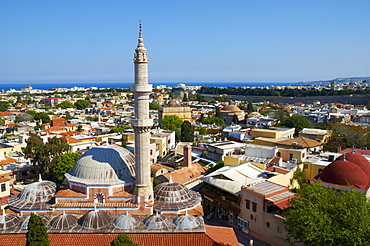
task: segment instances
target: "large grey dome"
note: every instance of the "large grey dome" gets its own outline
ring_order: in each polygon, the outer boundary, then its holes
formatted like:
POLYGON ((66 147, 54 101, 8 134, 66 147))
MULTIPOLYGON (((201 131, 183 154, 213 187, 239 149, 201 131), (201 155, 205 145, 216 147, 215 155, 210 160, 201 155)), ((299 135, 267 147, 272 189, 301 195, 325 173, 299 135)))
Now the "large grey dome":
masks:
POLYGON ((128 182, 133 182, 135 179, 135 159, 133 154, 126 149, 115 145, 107 146, 94 147, 83 154, 77 161, 74 167, 67 173, 65 175, 68 181, 74 181, 79 183, 90 184, 107 185, 120 184, 128 182))
POLYGON ((173 211, 186 210, 191 209, 201 204, 201 199, 200 194, 194 191, 190 190, 182 184, 177 182, 165 182, 167 183, 162 183, 158 185, 154 188, 154 209, 161 211, 173 211))
POLYGON ((83 227, 87 229, 98 229, 102 228, 106 226, 111 222, 111 218, 110 217, 105 211, 99 210, 91 210, 93 211, 86 212, 79 220, 79 224, 83 227))
POLYGON ((135 216, 128 213, 124 214, 123 214, 116 218, 114 222, 114 226, 121 229, 125 229, 128 230, 133 229, 139 226, 140 224, 140 223, 139 219, 135 216))
POLYGON ((52 199, 56 191, 56 186, 54 182, 48 181, 44 181, 40 180, 40 181, 32 183, 26 186, 19 194, 15 195, 8 199, 8 203, 10 207, 22 210, 47 209, 51 206, 45 203, 49 202, 52 199))
POLYGON ((173 221, 176 227, 186 229, 192 229, 197 227, 201 224, 200 223, 195 216, 193 216, 188 214, 184 214, 186 215, 181 215, 176 217, 173 221))
POLYGON ((72 227, 77 224, 77 219, 75 216, 68 214, 62 214, 57 216, 52 220, 51 221, 49 226, 53 229, 68 229, 72 227))
POLYGON ((147 228, 154 229, 158 229, 156 230, 163 229, 167 229, 170 225, 171 224, 169 220, 164 215, 160 214, 156 213, 158 214, 154 214, 145 219, 144 224, 147 228))

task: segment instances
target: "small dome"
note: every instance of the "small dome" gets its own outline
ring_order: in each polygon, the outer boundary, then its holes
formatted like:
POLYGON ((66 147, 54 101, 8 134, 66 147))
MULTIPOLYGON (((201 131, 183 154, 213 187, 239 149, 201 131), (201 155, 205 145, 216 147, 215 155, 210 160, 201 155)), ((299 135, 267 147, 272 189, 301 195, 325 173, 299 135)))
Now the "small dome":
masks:
POLYGON ((324 168, 320 175, 320 179, 325 182, 330 183, 341 185, 350 185, 355 186, 362 189, 368 185, 369 181, 368 177, 362 169, 357 165, 350 161, 336 160, 324 168))
POLYGON ((192 229, 198 227, 200 224, 196 217, 188 214, 184 214, 186 215, 181 215, 176 217, 173 221, 176 227, 186 229, 192 229))
POLYGON ((134 182, 135 178, 135 158, 133 154, 126 149, 119 146, 112 145, 110 146, 101 146, 92 148, 83 154, 77 161, 73 169, 72 169, 67 173, 65 175, 68 180, 86 184, 93 184, 106 185, 121 184, 127 182, 134 182))
MULTIPOLYGON (((31 216, 29 214, 20 224, 21 229, 27 230, 28 228, 28 224, 31 216)), ((37 215, 41 217, 45 225, 46 225, 48 220, 42 215, 37 215)))
POLYGON ((227 105, 223 107, 222 110, 223 111, 241 111, 241 109, 235 105, 227 105))
POLYGON ((81 226, 87 229, 98 229, 102 228, 106 226, 110 223, 111 219, 109 215, 104 211, 100 210, 91 210, 93 211, 86 212, 78 221, 81 226))
POLYGON ((0 229, 8 229, 14 227, 18 225, 20 221, 20 218, 17 216, 13 214, 4 214, 0 215, 0 229))
POLYGON ((344 158, 348 161, 350 161, 357 165, 364 171, 368 178, 369 177, 370 179, 370 164, 368 160, 366 158, 359 154, 353 153, 348 153, 346 154, 341 156, 336 159, 339 160, 343 160, 344 158))
POLYGON ((40 181, 27 185, 20 193, 16 195, 9 198, 8 202, 9 206, 21 210, 28 210, 41 209, 45 209, 49 207, 46 203, 50 201, 53 197, 56 191, 56 184, 50 181, 44 181, 40 180, 40 181))
POLYGON ((49 225, 52 229, 68 229, 76 225, 77 223, 77 219, 75 216, 68 214, 62 214, 57 216, 53 219, 52 219, 49 225))
POLYGON ((156 213, 158 214, 154 214, 148 217, 144 220, 144 224, 147 228, 154 229, 167 229, 170 225, 171 224, 169 220, 164 215, 160 214, 156 213))
POLYGON ((121 229, 127 229, 125 230, 133 229, 140 225, 140 223, 139 219, 135 216, 128 213, 124 214, 123 214, 116 218, 114 222, 114 226, 121 229))
POLYGON ((154 188, 154 201, 155 199, 154 205, 156 210, 174 211, 185 210, 193 208, 200 204, 201 200, 200 194, 194 191, 190 190, 182 184, 177 182, 165 182, 167 183, 162 183, 158 185, 154 188))

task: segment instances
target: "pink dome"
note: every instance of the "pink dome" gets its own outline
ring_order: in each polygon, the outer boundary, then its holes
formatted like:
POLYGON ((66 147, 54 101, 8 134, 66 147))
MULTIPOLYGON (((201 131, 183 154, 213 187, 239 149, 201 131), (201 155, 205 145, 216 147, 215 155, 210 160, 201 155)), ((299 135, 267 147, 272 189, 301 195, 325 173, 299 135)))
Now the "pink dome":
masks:
POLYGON ((351 161, 336 160, 330 164, 322 171, 320 175, 320 179, 324 182, 336 184, 341 185, 348 185, 357 187, 363 189, 367 186, 369 182, 369 178, 361 168, 357 165, 351 161))
MULTIPOLYGON (((368 178, 370 178, 370 163, 366 158, 359 154, 353 153, 347 153, 345 157, 346 161, 350 161, 357 165, 364 171, 368 178)), ((337 160, 342 160, 344 159, 344 155, 338 157, 337 160)))

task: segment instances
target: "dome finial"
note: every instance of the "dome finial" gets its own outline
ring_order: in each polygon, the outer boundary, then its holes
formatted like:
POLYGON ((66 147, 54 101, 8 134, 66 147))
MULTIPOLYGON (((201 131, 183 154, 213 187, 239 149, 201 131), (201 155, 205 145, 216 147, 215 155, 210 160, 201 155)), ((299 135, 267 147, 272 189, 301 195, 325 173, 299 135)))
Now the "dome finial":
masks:
POLYGON ((37 181, 42 182, 43 181, 40 173, 39 176, 39 180, 37 181))
POLYGON ((139 20, 139 37, 141 40, 142 36, 142 20, 139 20))
POLYGON ((344 153, 343 156, 343 161, 346 161, 346 153, 344 153))
POLYGON ((172 175, 170 175, 169 179, 169 183, 173 183, 172 175))
POLYGON ((6 209, 2 208, 2 215, 5 216, 6 214, 5 210, 6 209))
POLYGON ((96 203, 94 203, 94 211, 97 212, 98 211, 97 208, 96 203))
POLYGON ((352 148, 352 152, 350 153, 355 153, 355 149, 354 151, 355 148, 353 144, 352 148))

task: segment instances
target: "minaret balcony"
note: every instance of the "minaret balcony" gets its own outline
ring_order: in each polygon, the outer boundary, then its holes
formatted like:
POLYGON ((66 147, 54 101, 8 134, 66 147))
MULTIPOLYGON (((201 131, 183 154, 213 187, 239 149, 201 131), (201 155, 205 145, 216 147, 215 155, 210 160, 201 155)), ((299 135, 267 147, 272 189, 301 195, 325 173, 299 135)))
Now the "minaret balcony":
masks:
POLYGON ((151 93, 152 91, 152 85, 150 84, 131 84, 130 86, 130 90, 133 92, 147 92, 151 93))
POLYGON ((153 125, 153 120, 151 119, 132 119, 131 122, 131 126, 134 127, 150 127, 150 129, 153 125))

